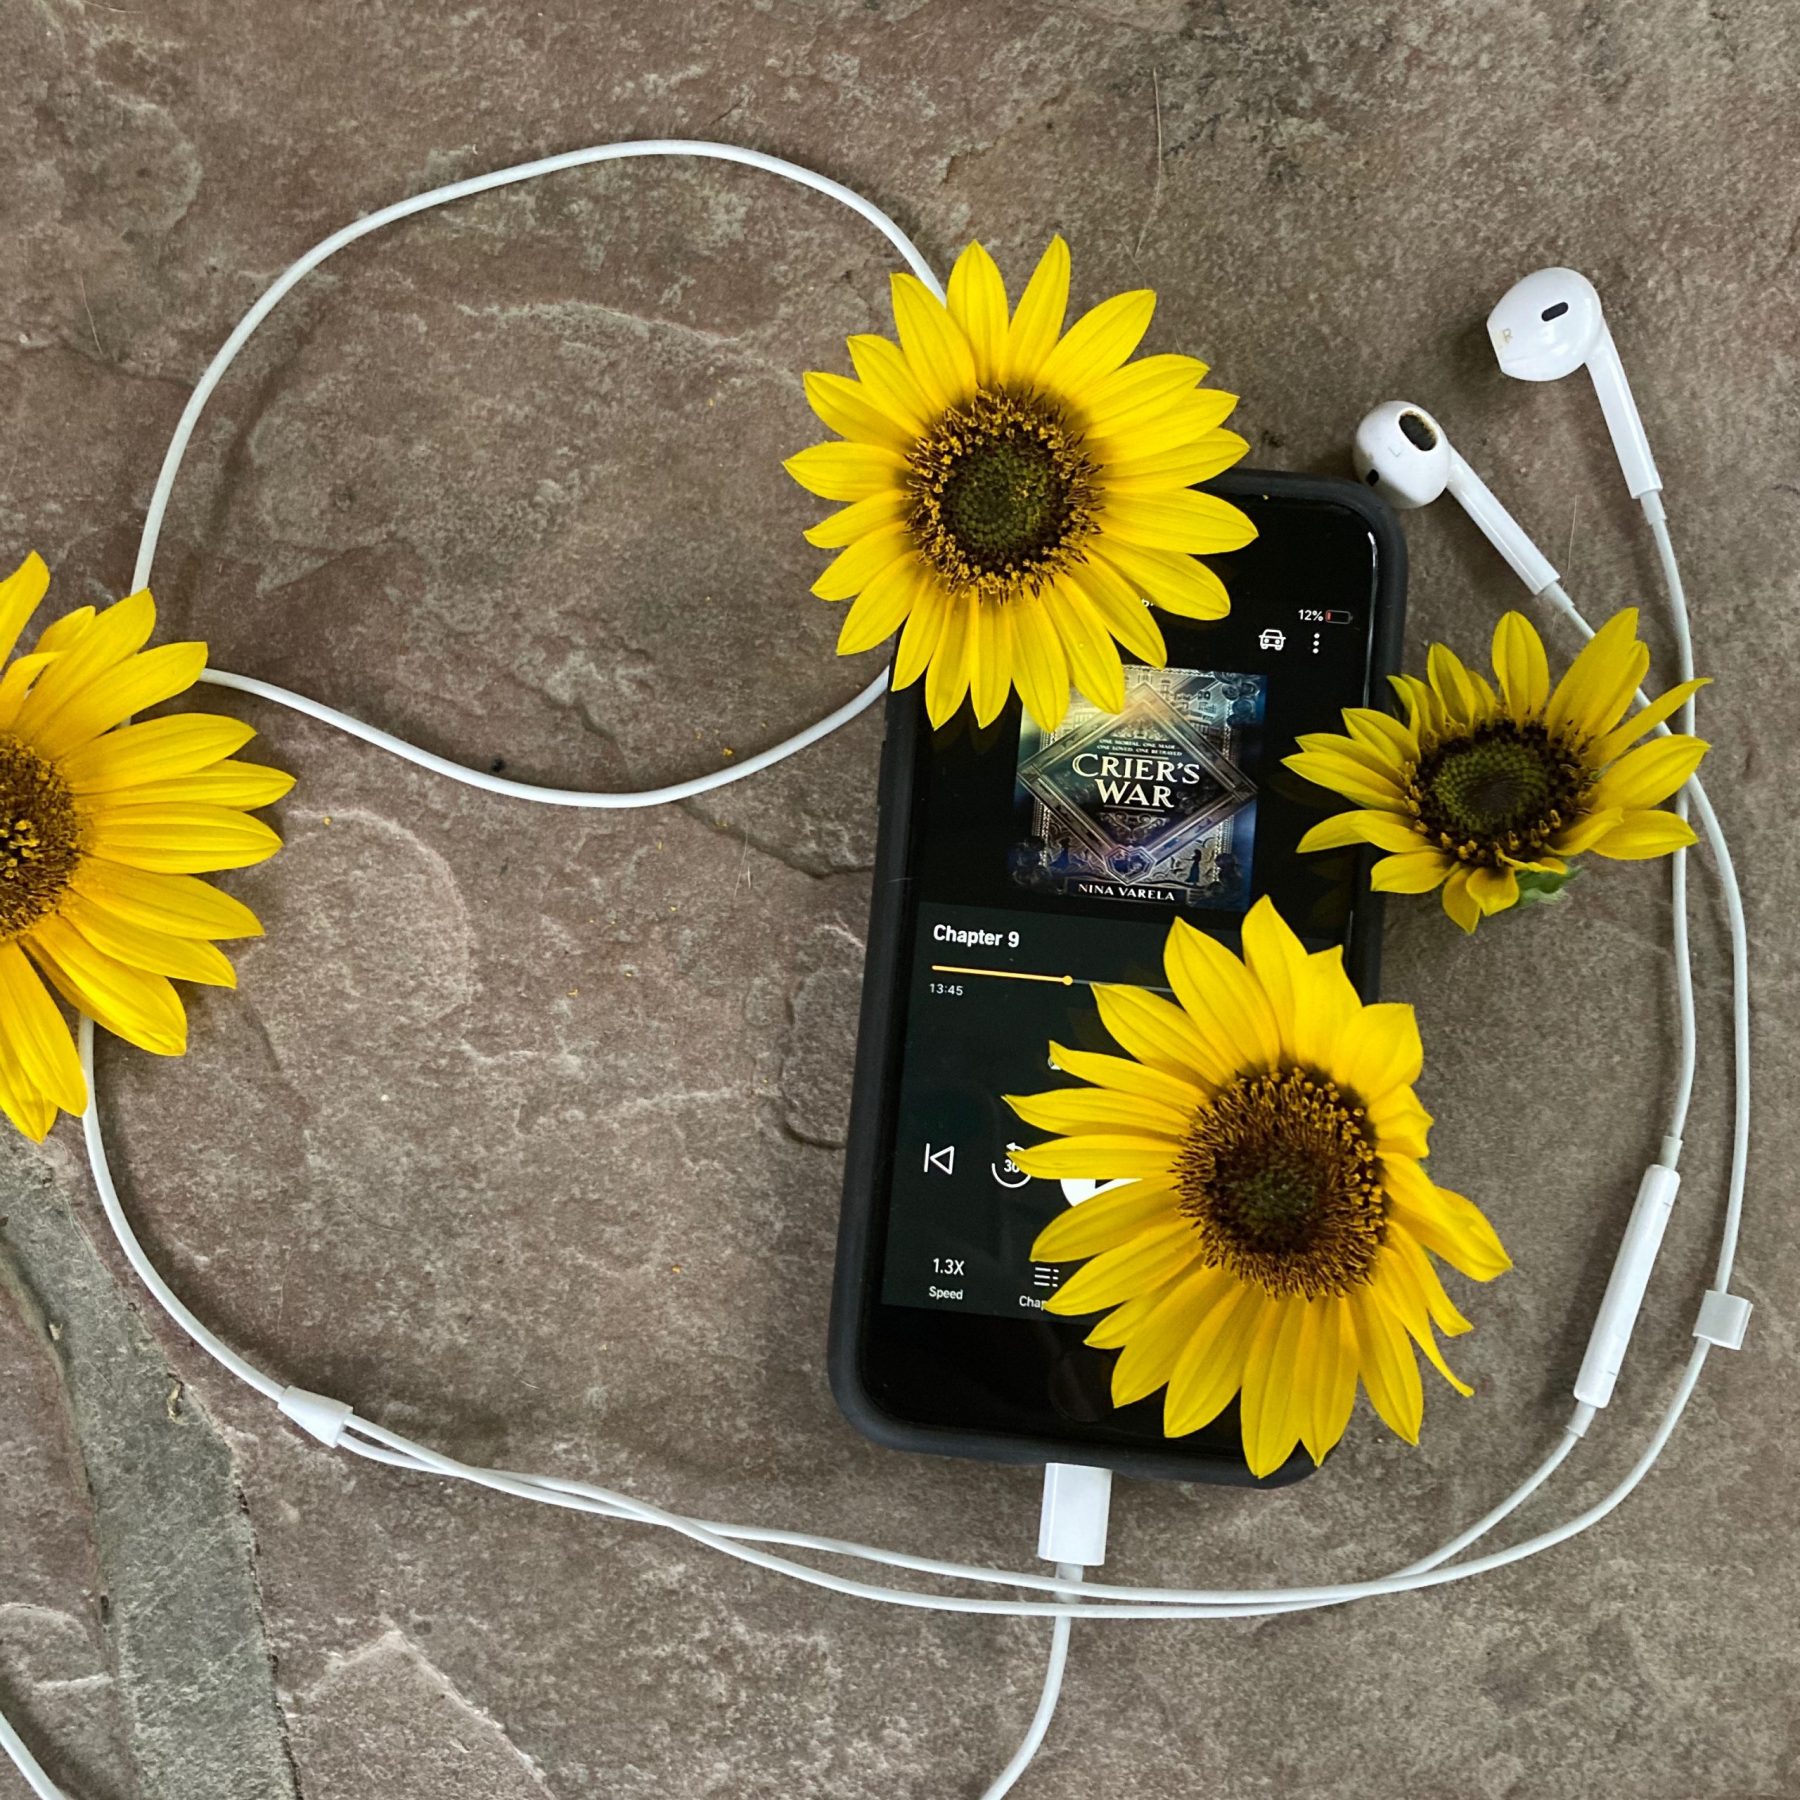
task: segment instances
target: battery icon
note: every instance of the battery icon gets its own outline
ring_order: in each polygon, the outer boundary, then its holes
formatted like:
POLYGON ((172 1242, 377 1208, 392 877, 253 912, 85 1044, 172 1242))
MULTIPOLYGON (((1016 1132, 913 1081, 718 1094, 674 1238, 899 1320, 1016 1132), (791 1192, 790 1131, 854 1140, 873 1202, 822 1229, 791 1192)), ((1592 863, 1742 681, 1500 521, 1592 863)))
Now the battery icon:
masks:
POLYGON ((1325 624, 1341 625, 1353 623, 1353 615, 1350 611, 1342 609, 1326 609, 1318 615, 1325 624))

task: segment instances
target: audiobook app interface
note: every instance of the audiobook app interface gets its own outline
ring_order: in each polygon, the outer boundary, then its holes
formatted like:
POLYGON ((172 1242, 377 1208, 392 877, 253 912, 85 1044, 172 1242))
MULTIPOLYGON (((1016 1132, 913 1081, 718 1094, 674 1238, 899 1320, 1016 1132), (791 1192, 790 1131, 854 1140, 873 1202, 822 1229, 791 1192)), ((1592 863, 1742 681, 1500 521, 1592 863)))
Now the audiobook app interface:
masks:
POLYGON ((1166 670, 1128 666, 1125 710, 1112 716, 1078 700, 1055 731, 1043 732, 1013 703, 994 725, 979 731, 966 708, 944 731, 928 734, 920 753, 904 1051, 891 1154, 882 1298, 892 1304, 1029 1319, 1055 1291, 1065 1269, 1030 1261, 1031 1242, 1052 1216, 1086 1199, 1093 1184, 1033 1180, 1016 1167, 1012 1153, 1046 1135, 1018 1121, 1001 1096, 1066 1085, 1049 1045, 1120 1053, 1099 1022, 1091 984, 1124 982, 1166 992, 1161 949, 1176 915, 1236 946, 1242 915, 1265 893, 1313 948, 1344 940, 1354 893, 1355 853, 1296 854, 1299 836, 1339 802, 1280 766, 1300 732, 1341 729, 1340 709, 1367 701, 1372 559, 1361 521, 1332 509, 1279 507, 1263 510, 1264 536, 1222 566, 1234 600, 1228 619, 1203 625, 1158 614, 1171 655, 1166 670))

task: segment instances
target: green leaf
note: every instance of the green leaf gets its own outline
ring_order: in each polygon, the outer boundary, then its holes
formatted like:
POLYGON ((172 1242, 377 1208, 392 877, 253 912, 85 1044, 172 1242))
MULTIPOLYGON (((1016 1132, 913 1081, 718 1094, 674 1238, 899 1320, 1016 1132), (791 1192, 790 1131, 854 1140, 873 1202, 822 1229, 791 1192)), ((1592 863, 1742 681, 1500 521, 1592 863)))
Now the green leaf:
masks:
POLYGON ((1548 904, 1558 900, 1580 872, 1577 867, 1571 867, 1563 874, 1545 871, 1521 870, 1517 872, 1520 906, 1548 904))

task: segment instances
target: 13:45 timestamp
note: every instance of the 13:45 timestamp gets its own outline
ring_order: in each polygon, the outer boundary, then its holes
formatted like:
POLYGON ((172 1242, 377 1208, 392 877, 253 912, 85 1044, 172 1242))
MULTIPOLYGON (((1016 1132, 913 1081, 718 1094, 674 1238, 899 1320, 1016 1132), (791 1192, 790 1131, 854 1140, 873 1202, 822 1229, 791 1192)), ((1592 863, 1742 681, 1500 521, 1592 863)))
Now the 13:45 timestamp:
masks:
POLYGON ((960 997, 964 992, 963 984, 959 982, 933 979, 928 985, 928 992, 933 995, 960 997))

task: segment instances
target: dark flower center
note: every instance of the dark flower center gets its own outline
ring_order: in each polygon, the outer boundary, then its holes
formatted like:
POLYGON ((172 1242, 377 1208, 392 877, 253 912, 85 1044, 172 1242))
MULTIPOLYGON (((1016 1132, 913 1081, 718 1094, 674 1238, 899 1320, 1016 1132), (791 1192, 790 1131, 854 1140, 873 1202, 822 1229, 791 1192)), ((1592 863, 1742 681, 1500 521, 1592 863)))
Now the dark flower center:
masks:
POLYGON ((1555 834, 1582 814, 1584 794, 1593 779, 1578 757, 1540 725, 1498 720, 1434 748, 1424 757, 1411 778, 1408 797, 1424 831, 1442 848, 1466 862, 1498 867, 1504 860, 1531 861, 1546 850, 1555 834))
POLYGON ((921 551, 953 590, 971 587, 990 597, 1005 598, 1027 586, 1034 589, 1071 559, 1071 552, 1093 531, 1095 466, 1059 414, 1036 399, 985 389, 946 413, 920 440, 909 457, 910 524, 921 551))
POLYGON ((0 733, 0 941, 12 941, 57 909, 81 857, 81 820, 70 788, 54 765, 16 737, 0 733))
POLYGON ((1194 1223, 1205 1258, 1276 1296, 1343 1294, 1369 1280, 1385 1234, 1385 1200, 1364 1110, 1330 1081, 1292 1066, 1269 1074, 1240 1077, 1197 1113, 1176 1163, 1181 1211, 1194 1223))

